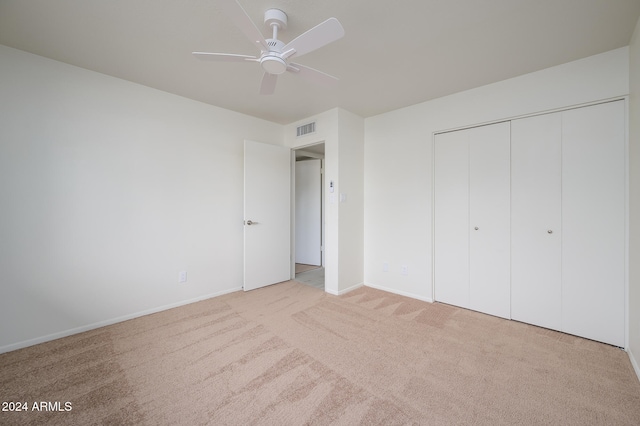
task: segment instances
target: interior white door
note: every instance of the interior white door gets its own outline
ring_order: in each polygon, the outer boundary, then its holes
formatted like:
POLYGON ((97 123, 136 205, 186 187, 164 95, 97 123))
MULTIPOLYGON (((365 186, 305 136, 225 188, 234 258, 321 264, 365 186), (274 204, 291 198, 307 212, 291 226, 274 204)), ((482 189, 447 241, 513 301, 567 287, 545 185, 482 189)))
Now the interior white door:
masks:
POLYGON ((513 319, 556 330, 561 330, 561 261, 562 257, 561 232, 562 215, 561 168, 561 113, 553 113, 511 121, 511 134, 511 315, 513 319))
POLYGON ((297 161, 295 165, 295 263, 321 266, 321 159, 315 159, 309 160, 297 161))
POLYGON ((434 233, 435 245, 434 260, 435 300, 441 302, 467 308, 469 307, 469 161, 468 130, 464 130, 435 135, 435 214, 434 233))
POLYGON ((469 246, 469 297, 471 309, 510 319, 510 123, 506 122, 469 129, 469 227, 470 231, 469 246))
POLYGON ((291 209, 290 205, 291 191, 291 153, 288 148, 245 140, 244 150, 244 291, 250 290, 291 279, 291 250, 290 221, 291 209))
POLYGON ((624 101, 618 101, 562 112, 562 190, 563 194, 562 215, 562 313, 563 331, 619 346, 624 346, 624 321, 625 203, 625 150, 624 101))

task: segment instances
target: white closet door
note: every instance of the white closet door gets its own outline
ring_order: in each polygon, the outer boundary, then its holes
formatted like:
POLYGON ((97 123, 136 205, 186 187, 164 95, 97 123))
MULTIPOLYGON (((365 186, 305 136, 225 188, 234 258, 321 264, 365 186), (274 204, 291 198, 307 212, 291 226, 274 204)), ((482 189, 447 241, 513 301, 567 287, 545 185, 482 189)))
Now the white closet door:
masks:
POLYGON ((625 133, 624 128, 624 102, 618 101, 563 112, 562 151, 562 189, 563 193, 562 254, 562 313, 563 331, 619 346, 624 346, 624 203, 625 173, 624 150, 625 133))
POLYGON ((561 113, 553 113, 529 118, 513 120, 511 128, 511 315, 513 319, 540 326, 561 331, 561 234, 561 123, 561 113))
POLYGON ((448 133, 436 135, 435 140, 435 261, 434 269, 435 279, 435 300, 465 308, 469 308, 469 162, 468 131, 457 131, 448 133))
POLYGON ((469 227, 470 231, 469 246, 469 297, 471 309, 510 319, 510 123, 506 122, 469 129, 469 227))

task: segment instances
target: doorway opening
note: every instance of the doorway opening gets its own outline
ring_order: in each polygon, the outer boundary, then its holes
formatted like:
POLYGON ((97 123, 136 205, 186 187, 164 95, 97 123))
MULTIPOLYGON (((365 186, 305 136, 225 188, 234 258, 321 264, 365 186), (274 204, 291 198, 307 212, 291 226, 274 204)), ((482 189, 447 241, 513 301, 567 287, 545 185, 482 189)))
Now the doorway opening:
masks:
POLYGON ((325 144, 320 143, 295 149, 294 181, 295 191, 294 203, 295 263, 295 281, 324 290, 325 278, 324 234, 325 226, 324 183, 324 166, 325 144))

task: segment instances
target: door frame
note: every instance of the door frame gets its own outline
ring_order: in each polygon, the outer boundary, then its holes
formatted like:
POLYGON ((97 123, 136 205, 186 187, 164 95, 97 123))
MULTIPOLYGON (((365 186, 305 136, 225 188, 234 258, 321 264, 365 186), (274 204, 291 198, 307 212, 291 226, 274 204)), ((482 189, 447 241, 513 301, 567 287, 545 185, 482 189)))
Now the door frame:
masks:
POLYGON ((325 145, 325 141, 319 141, 304 146, 291 149, 291 216, 291 250, 292 254, 291 259, 291 279, 295 279, 295 266, 296 262, 295 255, 295 241, 296 237, 295 232, 295 207, 295 194, 296 186, 295 177, 296 153, 302 153, 306 156, 312 158, 316 158, 321 160, 321 246, 321 267, 325 268, 326 250, 325 232, 326 228, 325 178, 325 154, 321 154, 313 152, 307 150, 308 148, 320 145, 325 145))

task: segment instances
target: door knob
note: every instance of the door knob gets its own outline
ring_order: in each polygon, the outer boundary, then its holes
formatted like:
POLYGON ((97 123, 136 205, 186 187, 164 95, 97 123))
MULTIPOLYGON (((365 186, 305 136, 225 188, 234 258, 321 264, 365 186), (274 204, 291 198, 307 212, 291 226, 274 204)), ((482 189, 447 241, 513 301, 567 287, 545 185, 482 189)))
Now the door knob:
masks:
POLYGON ((253 220, 248 220, 245 222, 247 226, 248 224, 249 226, 258 223, 256 222, 251 221, 253 220))
POLYGON ((547 232, 548 234, 552 234, 553 232, 553 230, 548 230, 547 232))
POLYGON ((479 226, 478 228, 477 226, 473 229, 478 230, 479 230, 479 226))

